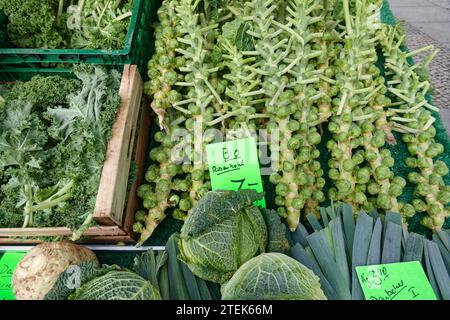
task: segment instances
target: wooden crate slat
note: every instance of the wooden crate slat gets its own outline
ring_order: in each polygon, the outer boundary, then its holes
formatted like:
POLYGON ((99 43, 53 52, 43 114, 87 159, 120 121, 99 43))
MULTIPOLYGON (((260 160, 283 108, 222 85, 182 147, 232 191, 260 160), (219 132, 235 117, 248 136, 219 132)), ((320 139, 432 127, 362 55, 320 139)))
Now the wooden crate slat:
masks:
MULTIPOLYGON (((101 244, 108 243, 117 243, 121 242, 131 244, 136 242, 132 237, 128 235, 123 236, 98 236, 88 237, 82 240, 77 243, 101 244)), ((0 238, 0 245, 34 245, 44 242, 41 240, 17 239, 7 238, 0 238)))
POLYGON ((139 205, 140 200, 137 196, 137 188, 144 183, 145 178, 147 151, 150 138, 149 136, 152 120, 150 104, 148 99, 144 97, 142 105, 140 124, 140 133, 137 140, 135 162, 137 165, 137 177, 130 190, 128 198, 123 227, 124 231, 129 234, 133 234, 134 215, 139 208, 140 204, 139 205))
MULTIPOLYGON (((35 237, 58 236, 71 236, 72 232, 69 228, 61 227, 54 227, 50 228, 12 228, 0 229, 0 237, 21 237, 26 236, 35 237)), ((112 236, 123 235, 127 234, 117 226, 101 226, 99 227, 92 227, 87 230, 84 234, 85 237, 101 235, 104 236, 108 235, 112 236)))
POLYGON ((136 66, 126 66, 124 69, 123 78, 120 89, 120 95, 123 101, 123 106, 119 111, 114 126, 113 126, 111 139, 109 143, 101 179, 94 212, 94 220, 101 225, 122 225, 127 191, 129 173, 137 123, 143 90, 143 84, 136 66))

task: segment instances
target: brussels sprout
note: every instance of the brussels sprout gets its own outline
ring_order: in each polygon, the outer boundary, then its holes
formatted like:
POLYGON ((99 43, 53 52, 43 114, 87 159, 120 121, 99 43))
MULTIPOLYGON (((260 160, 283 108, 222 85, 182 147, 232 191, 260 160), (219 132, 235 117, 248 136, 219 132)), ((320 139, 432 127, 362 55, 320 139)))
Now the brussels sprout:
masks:
POLYGON ((280 253, 264 253, 250 260, 241 266, 229 281, 221 288, 223 300, 328 300, 320 287, 319 278, 309 269, 297 261, 290 257, 280 253))
POLYGON ((160 171, 158 167, 156 166, 151 166, 148 170, 145 175, 145 178, 147 182, 152 183, 159 178, 160 174, 160 171))
POLYGON ((420 183, 423 179, 423 177, 418 173, 416 172, 412 172, 408 174, 408 181, 414 184, 416 184, 420 183))
POLYGON ((362 184, 367 183, 369 182, 371 174, 370 175, 370 170, 367 168, 362 168, 358 170, 357 169, 356 176, 356 180, 357 182, 362 184))
POLYGON ((143 200, 152 194, 153 194, 153 189, 150 185, 146 184, 145 184, 138 187, 137 192, 138 197, 143 200))
POLYGON ((372 150, 367 150, 365 154, 365 157, 367 161, 375 161, 378 157, 378 156, 376 152, 372 150))
POLYGON ((370 195, 377 195, 379 193, 381 188, 380 187, 377 182, 370 182, 368 185, 367 190, 370 195))
POLYGON ((440 175, 441 176, 446 176, 449 172, 449 170, 446 164, 442 161, 439 161, 439 160, 435 162, 434 167, 434 171, 435 173, 440 175))
POLYGON ((138 222, 145 222, 147 215, 147 213, 143 210, 138 210, 135 215, 135 221, 138 222))
POLYGON ((413 217, 416 212, 414 206, 410 204, 406 204, 402 207, 401 212, 404 217, 409 217, 407 218, 413 217))
POLYGON ((157 206, 158 204, 156 197, 157 196, 154 196, 144 199, 143 204, 144 208, 149 209, 151 209, 157 206))
POLYGON ((355 165, 352 159, 347 159, 343 161, 343 169, 348 172, 352 172, 355 165))
POLYGON ((405 159, 405 164, 410 168, 416 168, 418 166, 417 161, 417 159, 412 157, 410 157, 405 159))
POLYGON ((417 166, 421 169, 427 169, 432 167, 432 163, 430 163, 429 159, 425 158, 418 158, 417 161, 417 166))
POLYGON ((377 206, 382 209, 387 210, 388 210, 392 209, 392 205, 390 196, 383 194, 379 194, 377 198, 377 206))
POLYGON ((143 223, 138 221, 133 224, 133 232, 139 234, 143 232, 141 231, 145 228, 144 227, 143 223))
POLYGON ((427 149, 426 154, 426 156, 430 158, 434 158, 443 153, 444 152, 444 148, 443 145, 439 144, 433 144, 427 149))
POLYGON ((390 170, 387 166, 380 166, 375 170, 376 178, 379 180, 383 180, 387 179, 391 176, 392 172, 390 170))

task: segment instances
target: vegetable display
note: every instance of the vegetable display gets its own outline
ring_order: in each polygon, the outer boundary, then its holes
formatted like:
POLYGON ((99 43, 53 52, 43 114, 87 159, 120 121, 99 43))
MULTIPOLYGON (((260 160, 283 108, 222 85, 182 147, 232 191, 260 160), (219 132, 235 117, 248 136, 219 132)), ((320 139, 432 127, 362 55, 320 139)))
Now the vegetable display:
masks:
MULTIPOLYGON (((218 285, 203 280, 194 275, 189 269, 179 258, 179 253, 178 245, 179 239, 178 235, 174 235, 167 241, 166 250, 155 253, 151 250, 136 256, 132 270, 123 269, 115 265, 98 267, 98 263, 86 261, 68 266, 49 286, 51 288, 45 296, 45 300, 93 300, 138 299, 147 300, 220 300, 220 290, 218 285)), ((37 283, 30 283, 33 287, 37 283)))
MULTIPOLYGON (((294 232, 289 234, 276 213, 268 210, 260 211, 267 226, 269 242, 264 250, 254 254, 232 270, 224 270, 223 260, 227 260, 233 253, 228 250, 216 251, 212 260, 200 250, 192 250, 189 254, 190 262, 185 263, 183 235, 174 234, 169 238, 164 251, 155 252, 150 250, 135 257, 133 269, 125 269, 115 265, 99 267, 96 257, 90 250, 67 243, 45 244, 34 248, 20 263, 13 280, 15 290, 20 293, 20 288, 27 287, 20 298, 31 299, 62 300, 221 300, 331 300, 364 299, 355 269, 359 266, 415 261, 421 262, 437 298, 450 300, 448 289, 450 252, 448 231, 438 231, 431 241, 419 235, 407 232, 402 226, 402 216, 392 212, 383 217, 373 210, 369 215, 362 211, 355 222, 352 205, 320 208, 320 221, 313 212, 307 216, 312 232, 308 231, 301 223, 294 232), (36 269, 40 272, 57 270, 50 281, 44 277, 36 278, 36 269), (221 280, 221 288, 218 284, 207 281, 212 277, 221 280), (213 263, 219 268, 213 269, 213 263), (34 293, 43 288, 38 294, 34 293)), ((238 192, 221 192, 225 202, 238 203, 237 199, 247 199, 248 203, 242 211, 261 210, 251 204, 251 193, 258 198, 256 192, 243 190, 238 192)), ((205 198, 200 201, 189 218, 207 218, 212 212, 208 207, 217 192, 211 192, 205 198)), ((248 233, 245 238, 247 242, 258 240, 259 235, 248 233)), ((195 225, 190 229, 208 227, 207 220, 205 224, 195 225)), ((230 207, 223 212, 228 215, 236 207, 230 207)), ((214 223, 220 227, 227 224, 218 220, 214 223)), ((201 239, 198 244, 213 245, 201 239)), ((238 252, 235 258, 237 262, 243 255, 238 252)), ((223 201, 216 201, 219 207, 224 205, 223 201)))
POLYGON ((55 284, 62 273, 71 265, 77 265, 83 262, 89 262, 98 267, 98 261, 94 253, 88 249, 68 242, 55 242, 53 243, 44 243, 35 247, 24 256, 14 271, 12 278, 12 286, 14 290, 14 294, 17 300, 43 300, 55 284))
POLYGON ((9 20, 7 27, 7 34, 12 43, 20 48, 37 48, 52 49, 63 48, 86 49, 123 49, 131 18, 134 0, 80 0, 76 1, 60 0, 0 0, 0 10, 4 11, 9 20))
POLYGON ((222 300, 327 300, 320 287, 319 278, 310 270, 292 258, 280 253, 265 253, 250 260, 240 267, 233 276, 222 288, 222 300))
POLYGON ((78 66, 73 69, 78 80, 72 80, 55 77, 37 77, 29 82, 16 84, 5 97, 5 104, 0 110, 0 167, 2 172, 0 176, 0 228, 37 227, 68 227, 74 231, 72 238, 76 240, 80 238, 86 229, 93 224, 92 216, 94 208, 103 164, 112 126, 121 103, 119 94, 120 74, 116 71, 109 72, 100 67, 78 66))
POLYGON ((450 269, 449 261, 450 257, 449 232, 443 230, 436 233, 431 241, 417 234, 407 232, 402 226, 402 216, 397 213, 389 212, 384 218, 375 211, 368 213, 360 212, 355 223, 354 213, 351 205, 348 204, 336 207, 321 208, 321 222, 312 214, 308 215, 308 220, 314 229, 311 234, 301 223, 292 235, 293 245, 290 250, 290 255, 304 265, 312 270, 320 279, 321 288, 329 300, 364 300, 364 296, 354 267, 413 261, 421 262, 438 299, 450 299, 448 288, 450 283, 449 273, 450 269))
MULTIPOLYGON (((385 290, 389 300, 408 286, 393 286, 394 293, 366 279, 359 280, 356 267, 416 261, 415 266, 421 265, 437 300, 450 300, 450 234, 448 228, 450 209, 449 161, 439 129, 439 109, 431 104, 428 68, 437 53, 433 45, 408 52, 401 24, 389 25, 382 22, 382 0, 164 0, 154 24, 154 54, 148 65, 148 79, 143 90, 150 98, 155 127, 151 128, 144 110, 138 110, 142 82, 138 74, 127 84, 118 70, 95 65, 74 65, 72 78, 38 75, 26 82, 2 83, 0 101, 0 228, 16 234, 41 235, 41 228, 58 228, 51 233, 71 234, 71 241, 83 240, 92 230, 100 179, 108 175, 104 163, 112 154, 113 170, 122 171, 120 163, 135 160, 144 183, 139 186, 109 184, 118 191, 136 193, 142 204, 133 217, 127 215, 139 206, 131 194, 124 218, 119 211, 104 219, 95 217, 103 229, 89 240, 137 241, 137 247, 122 255, 129 263, 103 264, 90 249, 67 242, 49 242, 34 247, 19 263, 12 276, 13 291, 18 300, 360 300, 370 299, 364 288, 385 290), (249 152, 217 148, 226 164, 208 164, 206 146, 213 143, 253 137, 257 144, 265 194, 254 191, 245 170, 258 164, 245 162, 249 152), (229 171, 244 179, 238 190, 212 190, 217 181, 236 184, 229 171), (168 239, 161 251, 134 253, 157 238, 168 239), (120 143, 109 142, 116 119, 124 119, 120 143), (147 156, 144 150, 148 131, 152 134, 147 156), (427 55, 421 64, 412 63, 417 54, 427 55), (169 215, 182 222, 170 226, 169 215), (141 113, 140 129, 134 126, 141 113), (135 151, 132 143, 138 135, 135 151)), ((125 43, 135 0, 0 0, 0 12, 8 20, 5 24, 8 41, 21 48, 121 49, 125 43)), ((104 196, 117 203, 122 209, 123 199, 104 196)), ((113 181, 125 180, 125 176, 111 174, 113 181)), ((116 251, 128 251, 126 245, 116 251)))
POLYGON ((319 216, 319 207, 326 199, 351 204, 355 213, 364 210, 396 211, 402 213, 405 223, 419 211, 428 214, 421 223, 434 231, 441 230, 449 213, 449 188, 444 182, 448 175, 447 165, 435 158, 444 152, 443 146, 432 141, 436 133, 433 124, 437 109, 425 100, 431 85, 424 75, 435 53, 432 46, 409 53, 403 52, 404 38, 399 31, 401 26, 387 26, 380 19, 381 0, 354 1, 272 0, 225 1, 211 9, 206 1, 175 0, 164 2, 159 12, 160 23, 155 26, 156 53, 148 65, 150 81, 146 84, 146 92, 153 97, 152 107, 157 115, 160 129, 156 134, 149 154, 152 162, 147 171, 146 182, 139 190, 138 194, 148 212, 140 210, 134 230, 142 235, 139 243, 143 243, 170 212, 177 219, 186 220, 201 197, 211 189, 204 145, 215 142, 214 137, 220 134, 226 140, 255 136, 260 129, 269 132, 272 170, 269 181, 274 185, 276 210, 287 222, 291 231, 295 230, 302 217, 311 212, 319 216), (392 146, 405 142, 411 155, 404 164, 395 161, 392 146), (411 65, 409 58, 424 51, 433 52, 423 65, 411 65), (407 182, 417 185, 413 201, 408 193, 407 182), (408 176, 399 176, 397 169, 407 170, 411 169, 408 176))

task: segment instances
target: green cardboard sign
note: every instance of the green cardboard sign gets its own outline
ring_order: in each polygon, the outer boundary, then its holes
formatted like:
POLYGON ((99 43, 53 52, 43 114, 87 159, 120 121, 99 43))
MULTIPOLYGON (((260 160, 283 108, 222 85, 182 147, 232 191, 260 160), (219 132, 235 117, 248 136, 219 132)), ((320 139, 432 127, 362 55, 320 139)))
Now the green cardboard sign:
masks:
POLYGON ((15 300, 11 280, 14 271, 19 262, 25 254, 24 252, 6 252, 0 259, 0 300, 15 300))
MULTIPOLYGON (((214 190, 231 190, 235 191, 243 189, 253 189, 259 192, 263 192, 263 187, 256 143, 252 137, 246 139, 242 139, 206 145, 206 149, 212 188, 214 190)), ((255 205, 265 208, 266 206, 265 199, 256 202, 255 205)))
POLYGON ((356 267, 356 271, 366 300, 437 300, 436 296, 426 276, 421 264, 417 261, 410 262, 398 263, 356 267))

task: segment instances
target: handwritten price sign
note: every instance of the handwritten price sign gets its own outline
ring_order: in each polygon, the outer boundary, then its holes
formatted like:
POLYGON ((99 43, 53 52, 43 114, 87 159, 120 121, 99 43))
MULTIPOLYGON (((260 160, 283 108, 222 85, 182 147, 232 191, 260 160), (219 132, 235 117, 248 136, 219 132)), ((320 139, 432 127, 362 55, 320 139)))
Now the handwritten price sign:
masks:
POLYGON ((367 300, 436 300, 435 294, 431 286, 421 265, 418 261, 401 263, 367 266, 356 267, 356 271, 364 294, 367 300))
POLYGON ((13 300, 15 299, 11 282, 12 275, 17 265, 22 258, 26 254, 21 252, 7 252, 1 257, 0 262, 0 300, 13 300))
MULTIPOLYGON (((207 145, 206 149, 211 180, 213 190, 230 190, 253 189, 259 192, 263 192, 263 188, 256 144, 254 138, 248 138, 207 145)), ((264 199, 254 203, 261 207, 265 208, 266 204, 264 199)))

